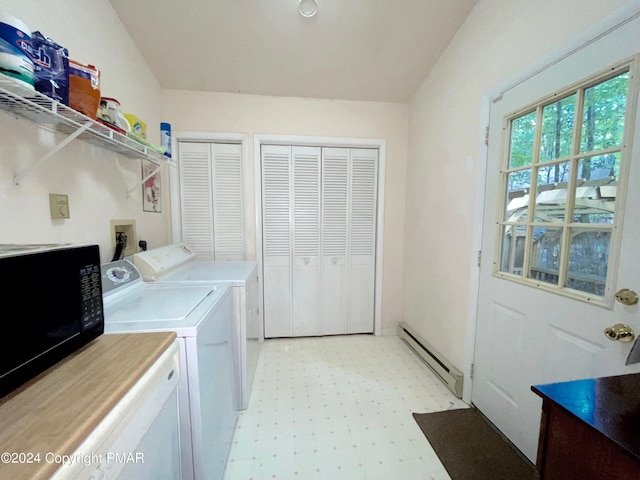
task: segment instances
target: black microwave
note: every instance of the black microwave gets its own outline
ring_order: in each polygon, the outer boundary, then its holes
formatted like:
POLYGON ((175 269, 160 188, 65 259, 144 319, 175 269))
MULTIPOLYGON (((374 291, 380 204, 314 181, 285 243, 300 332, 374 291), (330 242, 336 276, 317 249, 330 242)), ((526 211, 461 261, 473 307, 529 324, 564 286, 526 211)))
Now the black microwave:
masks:
POLYGON ((3 316, 0 334, 0 398, 6 395, 105 332, 102 296, 99 246, 95 245, 74 246, 70 245, 0 245, 0 295, 3 299, 3 316))

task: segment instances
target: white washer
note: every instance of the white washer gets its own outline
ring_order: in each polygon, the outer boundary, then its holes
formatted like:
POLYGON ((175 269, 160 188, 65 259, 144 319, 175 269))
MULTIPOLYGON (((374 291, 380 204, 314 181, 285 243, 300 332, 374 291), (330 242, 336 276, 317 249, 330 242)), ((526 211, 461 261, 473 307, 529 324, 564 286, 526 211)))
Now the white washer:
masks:
POLYGON ((234 352, 236 387, 236 405, 238 410, 245 410, 248 406, 260 350, 260 344, 264 339, 261 329, 262 324, 259 312, 259 277, 257 261, 218 261, 202 260, 183 243, 164 246, 143 252, 136 253, 133 257, 133 262, 141 273, 143 280, 147 282, 195 284, 205 284, 216 282, 232 285, 234 300, 234 352))
POLYGON ((234 401, 232 334, 232 297, 230 287, 224 284, 152 284, 144 282, 135 266, 126 259, 101 265, 105 322, 105 333, 125 333, 159 331, 175 331, 180 347, 180 361, 181 375, 178 391, 182 479, 205 480, 222 479, 237 417, 234 401))

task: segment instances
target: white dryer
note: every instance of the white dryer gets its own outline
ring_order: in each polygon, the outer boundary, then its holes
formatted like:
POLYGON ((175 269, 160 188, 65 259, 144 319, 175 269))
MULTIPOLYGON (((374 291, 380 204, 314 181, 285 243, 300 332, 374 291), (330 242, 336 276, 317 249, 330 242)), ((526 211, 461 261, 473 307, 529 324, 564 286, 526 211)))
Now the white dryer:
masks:
POLYGON ((259 275, 257 261, 214 261, 200 259, 186 244, 180 243, 165 246, 137 253, 132 257, 145 282, 193 284, 208 284, 212 282, 231 285, 234 299, 234 357, 236 384, 236 406, 238 410, 245 410, 248 406, 253 382, 260 352, 260 343, 264 340, 259 305, 259 275))
POLYGON ((105 320, 105 334, 159 331, 175 331, 180 347, 180 366, 182 374, 178 388, 182 480, 222 480, 237 417, 234 401, 232 334, 232 295, 228 284, 152 284, 144 282, 135 266, 125 259, 101 265, 105 320))

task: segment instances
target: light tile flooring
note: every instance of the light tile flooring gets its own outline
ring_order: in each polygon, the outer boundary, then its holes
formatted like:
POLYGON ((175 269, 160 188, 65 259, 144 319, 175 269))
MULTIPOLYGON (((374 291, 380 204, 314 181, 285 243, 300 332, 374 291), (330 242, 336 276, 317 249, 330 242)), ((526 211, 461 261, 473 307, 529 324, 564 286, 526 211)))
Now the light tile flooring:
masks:
POLYGON ((262 346, 248 410, 240 413, 226 468, 225 480, 396 480, 446 480, 450 478, 413 418, 412 412, 429 412, 469 407, 452 394, 429 368, 397 336, 379 337, 367 335, 267 340, 262 346))

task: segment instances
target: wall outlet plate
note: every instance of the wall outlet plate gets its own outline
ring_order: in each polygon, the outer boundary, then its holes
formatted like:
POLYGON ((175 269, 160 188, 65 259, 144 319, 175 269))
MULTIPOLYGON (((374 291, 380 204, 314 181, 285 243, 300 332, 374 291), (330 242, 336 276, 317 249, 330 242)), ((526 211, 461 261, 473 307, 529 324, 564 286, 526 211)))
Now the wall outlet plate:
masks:
POLYGON ((125 246, 124 256, 129 256, 137 253, 138 244, 136 230, 135 219, 125 219, 121 220, 110 220, 110 234, 112 246, 114 253, 117 245, 116 239, 119 233, 127 237, 126 248, 125 246))
POLYGON ((66 219, 70 218, 69 202, 68 195, 64 194, 55 194, 51 193, 53 194, 49 194, 50 212, 52 219, 66 219))

